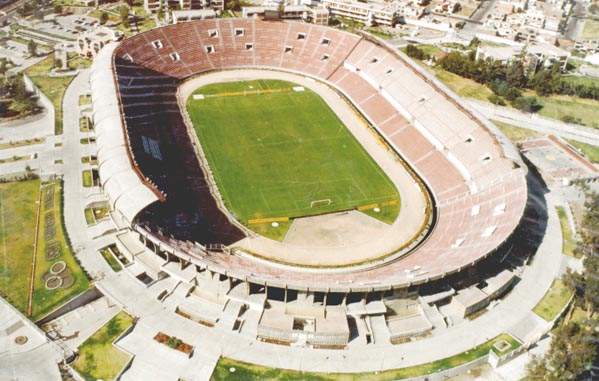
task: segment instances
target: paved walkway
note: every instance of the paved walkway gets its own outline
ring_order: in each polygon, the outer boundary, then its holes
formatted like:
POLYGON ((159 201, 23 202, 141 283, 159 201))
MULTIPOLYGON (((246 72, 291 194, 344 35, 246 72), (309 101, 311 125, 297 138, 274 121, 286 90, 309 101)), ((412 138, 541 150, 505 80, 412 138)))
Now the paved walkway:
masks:
POLYGON ((57 364, 62 360, 64 355, 62 351, 55 343, 48 340, 43 332, 5 300, 0 297, 0 380, 57 381, 61 380, 57 364), (15 339, 19 336, 26 336, 27 342, 22 345, 16 344, 15 339))
POLYGON ((486 102, 470 99, 466 101, 477 111, 487 118, 540 132, 544 134, 552 134, 560 137, 594 145, 599 145, 599 130, 583 126, 566 123, 556 120, 539 116, 535 114, 525 113, 503 106, 497 106, 486 102))
MULTIPOLYGON (((147 289, 125 272, 109 276, 99 282, 99 287, 110 297, 122 303, 127 310, 140 317, 140 326, 126 343, 128 349, 133 350, 151 345, 151 336, 160 330, 175 334, 197 346, 197 351, 204 354, 216 351, 223 356, 276 368, 288 368, 306 371, 339 372, 358 372, 399 368, 429 362, 461 353, 502 333, 509 332, 530 318, 530 311, 544 295, 558 272, 562 263, 561 244, 561 231, 551 195, 548 200, 549 219, 545 236, 534 259, 524 271, 522 279, 504 299, 482 316, 472 321, 466 320, 462 323, 424 339, 398 345, 386 343, 350 346, 348 350, 315 350, 306 348, 281 346, 258 342, 254 338, 216 327, 208 328, 184 319, 165 308, 154 296, 161 289, 169 288, 158 283, 153 286, 155 290, 147 289)), ((135 360, 152 362, 155 356, 144 350, 145 360, 135 360)))
POLYGON ((63 108, 74 112, 65 112, 63 124, 64 129, 62 153, 65 165, 63 170, 64 190, 64 215, 66 227, 74 250, 82 265, 94 279, 100 279, 107 273, 113 272, 97 251, 100 248, 114 242, 114 236, 104 236, 94 239, 99 235, 96 228, 93 232, 88 228, 84 214, 84 208, 91 202, 105 199, 99 187, 84 188, 82 182, 82 171, 93 167, 88 164, 81 164, 81 157, 96 154, 95 144, 80 144, 80 139, 92 135, 94 132, 79 132, 79 113, 74 110, 80 110, 79 103, 79 95, 83 93, 89 93, 89 70, 82 70, 74 79, 66 90, 63 102, 63 108))

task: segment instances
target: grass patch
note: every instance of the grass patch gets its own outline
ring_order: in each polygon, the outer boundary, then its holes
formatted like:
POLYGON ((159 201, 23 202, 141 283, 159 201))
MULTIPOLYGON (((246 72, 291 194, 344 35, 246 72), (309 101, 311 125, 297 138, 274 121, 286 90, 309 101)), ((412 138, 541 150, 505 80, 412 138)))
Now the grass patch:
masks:
POLYGON ((0 293, 21 312, 26 312, 28 304, 30 279, 34 247, 34 236, 37 214, 37 202, 39 197, 40 185, 40 180, 25 181, 0 184, 0 250, 1 254, 0 267, 0 293))
POLYGON ((576 249, 576 243, 572 235, 566 212, 564 208, 559 205, 556 209, 559 217, 560 223, 563 239, 562 252, 566 255, 570 256, 575 257, 574 252, 575 247, 576 249))
POLYGON ((594 39, 599 38, 599 21, 598 21, 591 19, 587 19, 584 24, 582 33, 581 38, 584 39, 594 39))
POLYGON ((79 106, 83 106, 91 104, 91 94, 83 94, 79 96, 79 106))
MULTIPOLYGON (((399 194, 390 180, 321 98, 309 89, 298 93, 291 89, 295 84, 283 81, 260 80, 256 81, 223 83, 204 86, 193 93, 207 96, 202 100, 187 99, 187 108, 225 204, 234 215, 251 229, 250 220, 277 217, 299 217, 352 209, 373 203, 399 202, 399 194), (259 94, 248 94, 243 92, 261 90, 259 94), (236 141, 234 145, 221 143, 224 141, 236 141)), ((395 220, 399 211, 398 207, 388 217, 395 220)))
POLYGON ((572 291, 566 287, 562 280, 556 278, 540 302, 534 307, 533 312, 535 313, 546 321, 551 321, 556 318, 558 314, 566 305, 572 295, 572 291))
POLYGON ((568 143, 574 147, 586 157, 590 162, 599 164, 599 146, 596 146, 589 144, 572 140, 567 140, 568 143))
POLYGON ((472 80, 457 75, 447 71, 439 67, 434 67, 433 70, 437 78, 453 91, 460 96, 463 97, 475 99, 483 101, 488 101, 488 97, 493 94, 489 88, 472 80))
POLYGON ((575 85, 593 86, 598 87, 599 87, 599 78, 595 77, 588 76, 574 75, 566 75, 561 77, 561 80, 568 83, 575 85))
POLYGON ((544 107, 539 112, 540 115, 551 118, 560 120, 565 116, 572 116, 580 119, 580 120, 584 125, 595 128, 599 128, 599 101, 570 96, 560 95, 555 95, 548 97, 538 97, 539 101, 544 107))
POLYGON ((42 317, 58 306, 89 288, 89 281, 72 252, 64 229, 62 197, 62 185, 60 181, 53 181, 42 186, 42 198, 38 238, 39 242, 36 264, 32 317, 36 320, 42 317), (70 274, 69 278, 65 279, 62 287, 52 290, 47 289, 44 280, 53 264, 58 261, 64 261, 70 274), (59 255, 55 259, 49 258, 48 254, 54 247, 59 255))
POLYGON ((84 156, 82 157, 81 158, 81 163, 84 164, 97 165, 98 161, 96 156, 84 156))
POLYGON ((273 227, 270 223, 258 224, 252 224, 251 227, 252 231, 256 232, 256 233, 275 240, 282 241, 287 233, 292 224, 292 221, 284 221, 278 222, 279 227, 273 227))
POLYGON ((82 181, 83 187, 92 187, 93 185, 93 174, 91 170, 84 170, 82 173, 82 181))
POLYGON ((99 204, 98 206, 90 207, 84 209, 85 218, 88 225, 94 224, 103 219, 107 216, 109 212, 109 208, 107 204, 99 204))
POLYGON ((97 331, 79 347, 79 355, 73 364, 73 368, 87 381, 93 381, 101 379, 106 380, 112 380, 116 378, 130 359, 130 355, 113 346, 113 342, 124 332, 133 325, 134 321, 132 317, 121 311, 106 324, 97 331))
POLYGON ((25 160, 29 159, 32 157, 30 155, 22 156, 17 155, 13 155, 13 156, 8 158, 2 159, 0 159, 0 164, 10 163, 25 160))
POLYGON ((536 131, 519 127, 506 123, 494 120, 491 121, 512 141, 515 142, 525 141, 524 140, 542 135, 536 132, 536 131))
POLYGON ((92 123, 89 117, 85 116, 83 116, 79 118, 79 124, 81 133, 82 132, 88 132, 92 130, 92 123))
POLYGON ((387 32, 380 28, 376 27, 372 27, 367 29, 367 33, 368 32, 373 35, 384 40, 388 40, 393 38, 394 37, 392 33, 387 32))
POLYGON ((15 148, 25 146, 40 144, 44 142, 46 138, 34 138, 30 139, 22 140, 8 142, 6 143, 0 143, 0 150, 5 149, 15 148))
POLYGON ((461 365, 486 355, 491 350, 498 352, 493 347, 497 342, 506 341, 510 345, 501 354, 506 353, 522 345, 508 334, 501 334, 495 338, 468 351, 454 356, 433 362, 410 367, 379 372, 365 373, 326 373, 304 372, 264 367, 224 358, 219 360, 212 376, 212 381, 261 380, 268 381, 280 380, 290 381, 294 380, 343 381, 355 380, 366 381, 382 381, 395 380, 423 376, 435 373, 461 365), (230 372, 230 368, 235 368, 235 372, 230 372))
POLYGON ((63 119, 63 115, 62 102, 66 89, 74 77, 73 76, 59 77, 51 77, 48 75, 52 68, 53 68, 54 62, 52 55, 49 55, 48 57, 37 64, 30 67, 25 72, 31 79, 36 86, 49 98, 53 105, 55 110, 55 135, 61 135, 63 131, 62 121, 63 119))
POLYGON ((379 205, 375 206, 379 211, 375 211, 375 207, 362 210, 359 211, 388 224, 392 224, 395 220, 397 215, 399 214, 400 205, 397 203, 391 203, 393 204, 379 205))
POLYGON ((117 272, 121 271, 123 267, 120 263, 114 256, 108 248, 104 248, 100 250, 100 253, 104 259, 106 261, 113 271, 117 272))

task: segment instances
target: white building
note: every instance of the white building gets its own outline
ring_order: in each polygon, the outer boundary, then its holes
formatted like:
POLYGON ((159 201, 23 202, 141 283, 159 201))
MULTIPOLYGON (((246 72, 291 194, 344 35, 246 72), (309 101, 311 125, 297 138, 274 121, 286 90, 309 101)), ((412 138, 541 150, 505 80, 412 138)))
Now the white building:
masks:
POLYGON ((78 38, 76 44, 77 53, 86 57, 95 57, 98 52, 107 44, 114 41, 117 41, 123 38, 123 34, 119 31, 103 26, 100 26, 82 33, 78 38))
POLYGON ((321 4, 329 10, 331 15, 344 17, 361 22, 366 25, 376 25, 395 26, 400 16, 398 10, 397 3, 365 3, 354 0, 323 0, 321 4))

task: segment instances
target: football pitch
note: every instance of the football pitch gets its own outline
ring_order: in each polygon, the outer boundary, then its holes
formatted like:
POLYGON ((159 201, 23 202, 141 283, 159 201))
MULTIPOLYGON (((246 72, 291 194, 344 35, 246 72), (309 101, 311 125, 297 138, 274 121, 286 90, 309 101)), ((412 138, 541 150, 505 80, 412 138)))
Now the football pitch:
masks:
POLYGON ((193 94, 202 94, 204 99, 195 99, 191 95, 187 101, 187 110, 203 149, 224 202, 229 210, 242 223, 257 231, 252 225, 268 224, 275 218, 284 224, 285 219, 353 209, 358 209, 388 223, 395 220, 399 212, 399 194, 392 182, 352 135, 319 95, 307 89, 294 91, 295 84, 276 79, 212 84, 196 89, 193 94))

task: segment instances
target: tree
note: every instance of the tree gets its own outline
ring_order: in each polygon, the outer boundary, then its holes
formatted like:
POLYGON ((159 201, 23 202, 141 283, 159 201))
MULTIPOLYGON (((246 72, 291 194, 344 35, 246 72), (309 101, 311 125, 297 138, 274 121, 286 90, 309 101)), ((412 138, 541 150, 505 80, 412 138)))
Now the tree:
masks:
POLYGON ((426 60, 430 58, 430 56, 423 51, 423 50, 416 46, 412 44, 408 44, 406 47, 406 54, 410 57, 419 60, 426 60))
POLYGON ((527 83, 527 78, 525 69, 524 64, 525 55, 521 54, 515 59, 513 59, 507 67, 506 72, 506 80, 510 86, 521 88, 525 87, 527 83))
POLYGON ((100 24, 104 25, 108 21, 109 17, 108 13, 104 11, 103 11, 100 16, 100 24))
POLYGON ((57 69, 62 69, 63 63, 61 59, 59 58, 55 58, 54 61, 54 67, 57 69))
POLYGON ((55 4, 54 7, 54 13, 58 14, 62 14, 63 12, 63 8, 62 4, 55 4))
POLYGON ((529 365, 527 369, 527 375, 529 379, 534 380, 554 381, 569 380, 573 380, 584 374, 588 369, 596 357, 597 347, 596 342, 598 338, 596 321, 587 321, 582 324, 572 322, 559 326, 554 332, 550 348, 544 358, 536 358, 529 365))
POLYGON ((29 40, 27 47, 30 56, 35 57, 37 54, 37 47, 38 47, 37 43, 33 40, 29 40))
POLYGON ((492 94, 487 97, 488 101, 496 105, 498 105, 502 106, 506 105, 505 101, 501 97, 496 94, 492 94))

